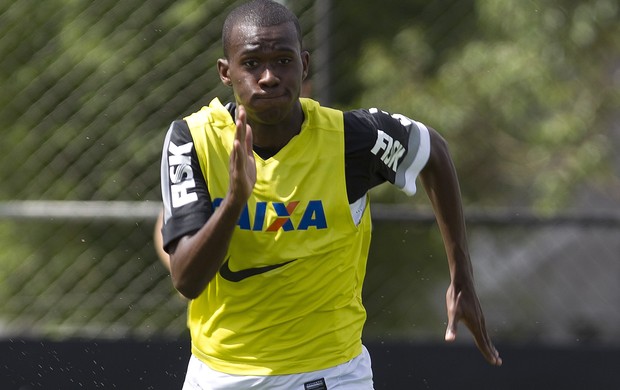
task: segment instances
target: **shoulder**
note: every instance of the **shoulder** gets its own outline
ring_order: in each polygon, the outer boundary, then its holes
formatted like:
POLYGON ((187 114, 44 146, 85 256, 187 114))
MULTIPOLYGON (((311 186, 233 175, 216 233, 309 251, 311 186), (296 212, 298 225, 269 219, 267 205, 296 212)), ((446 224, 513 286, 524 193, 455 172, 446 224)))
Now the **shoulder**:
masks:
POLYGON ((172 122, 169 127, 167 133, 165 141, 166 145, 170 143, 177 145, 183 144, 192 140, 191 133, 187 122, 183 119, 179 119, 172 122))
POLYGON ((375 108, 371 108, 367 109, 358 109, 345 112, 345 125, 348 125, 349 130, 358 131, 382 129, 409 129, 412 127, 416 127, 419 123, 409 117, 399 113, 394 113, 375 108))
POLYGON ((375 143, 378 125, 377 118, 373 117, 369 110, 363 109, 358 109, 344 112, 344 125, 345 139, 347 140, 348 150, 351 152, 362 149, 367 149, 375 143))
POLYGON ((345 113, 345 140, 346 154, 349 161, 361 164, 361 175, 371 175, 366 189, 369 189, 385 181, 389 181, 409 194, 415 193, 415 179, 428 160, 430 146, 428 129, 421 123, 401 114, 388 112, 374 108, 349 111, 345 113))
POLYGON ((397 140, 401 143, 407 143, 410 138, 418 138, 420 131, 424 130, 422 124, 404 115, 397 113, 392 113, 375 108, 359 109, 345 112, 344 117, 345 135, 352 145, 356 145, 361 148, 374 147, 379 142, 388 142, 397 140))
POLYGON ((233 118, 234 118, 236 106, 234 103, 228 103, 224 105, 215 97, 208 105, 204 106, 198 111, 191 114, 183 118, 183 119, 187 124, 190 130, 207 127, 224 127, 228 126, 234 122, 233 118))

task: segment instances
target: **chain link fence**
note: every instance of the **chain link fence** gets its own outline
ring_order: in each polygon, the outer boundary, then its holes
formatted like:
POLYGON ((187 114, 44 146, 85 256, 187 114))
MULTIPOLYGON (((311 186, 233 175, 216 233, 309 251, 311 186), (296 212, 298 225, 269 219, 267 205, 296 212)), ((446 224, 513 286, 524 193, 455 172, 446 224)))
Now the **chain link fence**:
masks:
MULTIPOLYGON (((69 202, 64 208, 73 210, 78 217, 43 217, 48 211, 29 217, 5 210, 19 205, 7 204, 0 211, 13 217, 0 223, 0 240, 12 243, 10 253, 2 253, 2 280, 0 312, 0 333, 5 337, 25 336, 122 338, 181 337, 188 335, 185 325, 185 301, 173 288, 167 271, 158 258, 153 243, 155 217, 159 208, 157 203, 119 205, 107 204, 94 216, 82 215, 81 207, 98 209, 88 203, 81 206, 69 202), (110 250, 101 241, 114 243, 110 250), (127 215, 113 217, 119 210, 127 215)), ((477 284, 491 333, 499 340, 514 342, 535 342, 568 344, 585 342, 615 344, 620 343, 620 314, 616 309, 620 296, 618 255, 620 251, 620 216, 577 215, 543 219, 533 216, 521 220, 517 213, 477 215, 470 213, 469 234, 477 284)), ((398 206, 375 205, 373 213, 375 224, 364 293, 368 316, 365 338, 384 340, 440 340, 445 324, 445 293, 448 283, 448 271, 441 240, 431 214, 413 212, 398 206)), ((467 341, 467 332, 461 333, 467 341)))
MULTIPOLYGON (((0 151, 0 244, 0 337, 88 337, 111 338, 186 337, 185 301, 172 287, 169 275, 157 257, 153 242, 155 219, 159 210, 159 162, 164 133, 169 122, 199 109, 211 96, 230 97, 230 91, 221 85, 214 65, 220 54, 220 28, 226 14, 238 1, 167 1, 136 2, 105 0, 96 2, 19 0, 0 4, 0 119, 5 126, 0 151)), ((620 216, 611 214, 543 218, 507 211, 486 215, 468 213, 470 241, 478 288, 492 336, 502 341, 575 343, 580 342, 620 343, 620 284, 620 216)), ((449 280, 442 242, 430 214, 378 205, 374 208, 375 228, 364 295, 369 315, 364 337, 376 339, 442 339, 445 322, 445 291, 449 280)), ((287 2, 300 17, 315 69, 312 94, 327 102, 356 91, 347 74, 335 66, 324 66, 352 37, 346 36, 343 24, 333 20, 334 9, 355 6, 342 2, 300 0, 287 2)), ((473 1, 447 1, 417 5, 438 22, 428 31, 438 42, 450 32, 467 31, 466 13, 474 12, 473 1)), ((352 58, 338 58, 345 66, 352 58)))

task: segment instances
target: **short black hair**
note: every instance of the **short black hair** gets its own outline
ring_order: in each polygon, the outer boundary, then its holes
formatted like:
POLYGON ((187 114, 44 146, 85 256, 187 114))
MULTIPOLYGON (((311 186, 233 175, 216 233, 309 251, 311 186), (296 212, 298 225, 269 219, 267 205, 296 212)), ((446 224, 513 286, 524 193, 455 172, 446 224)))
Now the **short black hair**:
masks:
POLYGON ((302 34, 300 24, 296 15, 283 5, 271 0, 254 0, 243 4, 232 10, 225 19, 222 31, 222 44, 225 57, 228 57, 228 48, 233 27, 240 23, 261 27, 266 27, 279 25, 285 23, 292 22, 296 29, 300 46, 302 46, 302 34))

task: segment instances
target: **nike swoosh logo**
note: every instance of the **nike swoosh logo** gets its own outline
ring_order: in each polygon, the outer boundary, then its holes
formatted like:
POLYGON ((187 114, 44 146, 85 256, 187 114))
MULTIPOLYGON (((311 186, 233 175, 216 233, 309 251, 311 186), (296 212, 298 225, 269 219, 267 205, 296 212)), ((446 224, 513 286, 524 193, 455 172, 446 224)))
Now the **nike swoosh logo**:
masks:
POLYGON ((229 266, 229 259, 228 257, 222 265, 219 271, 221 276, 226 280, 233 282, 239 282, 247 278, 267 272, 284 266, 296 260, 291 260, 286 262, 273 265, 251 268, 246 269, 238 271, 232 271, 229 266))

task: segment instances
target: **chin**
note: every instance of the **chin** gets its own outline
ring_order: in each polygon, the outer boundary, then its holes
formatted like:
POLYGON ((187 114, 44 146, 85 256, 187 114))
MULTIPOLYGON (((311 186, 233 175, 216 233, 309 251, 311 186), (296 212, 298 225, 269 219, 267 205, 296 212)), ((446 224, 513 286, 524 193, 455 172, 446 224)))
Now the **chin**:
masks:
POLYGON ((276 99, 266 99, 252 106, 252 116, 256 122, 266 124, 277 124, 287 119, 293 111, 295 104, 288 99, 284 100, 276 99))
POLYGON ((289 111, 285 112, 268 112, 260 113, 255 116, 254 122, 259 123, 265 125, 277 125, 285 121, 288 117, 289 111))

